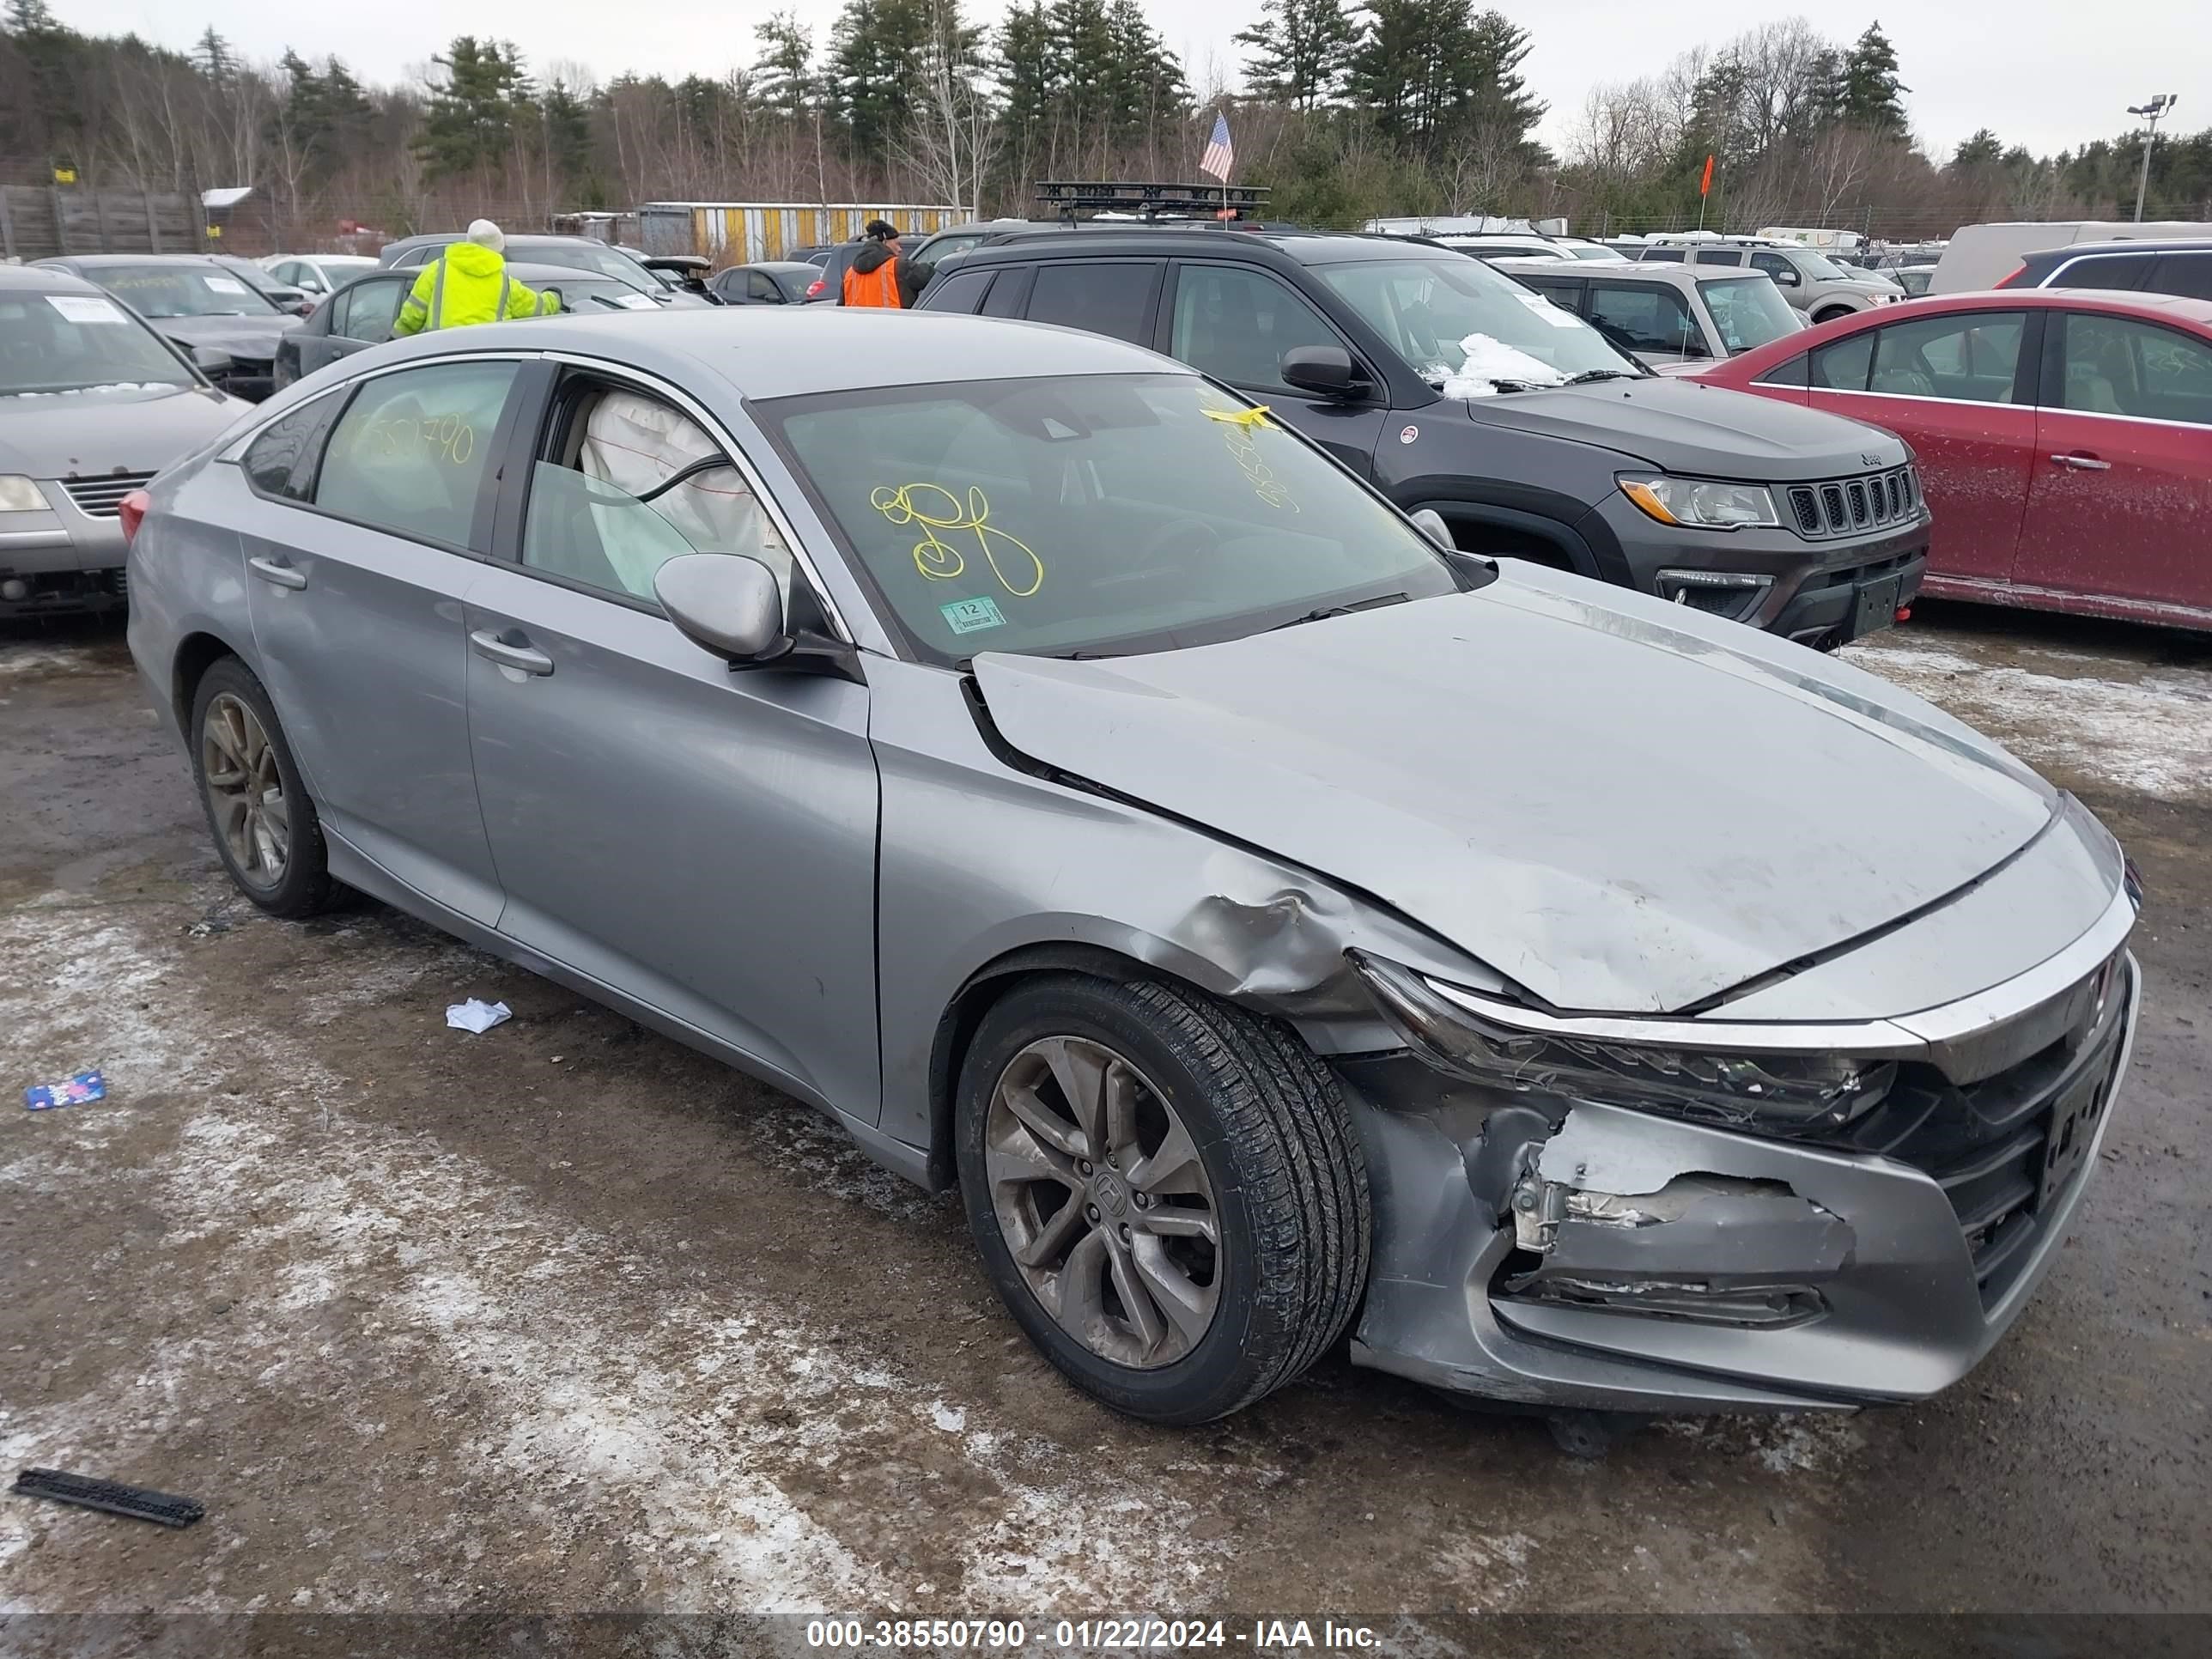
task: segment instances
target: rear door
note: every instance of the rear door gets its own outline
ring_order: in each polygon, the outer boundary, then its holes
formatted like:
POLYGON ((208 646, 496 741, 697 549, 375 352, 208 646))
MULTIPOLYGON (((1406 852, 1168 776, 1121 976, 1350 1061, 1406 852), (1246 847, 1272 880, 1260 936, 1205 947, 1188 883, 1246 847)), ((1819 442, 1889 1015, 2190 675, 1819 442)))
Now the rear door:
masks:
POLYGON ((303 376, 369 346, 390 340, 395 319, 416 277, 413 273, 376 276, 364 278, 339 291, 324 307, 328 319, 319 315, 299 333, 300 370, 303 376))
POLYGON ((1066 259, 1041 261, 1035 265, 1025 313, 1030 321, 1068 326, 1148 347, 1153 344, 1154 323, 1165 261, 1154 259, 1066 259))
POLYGON ((1815 407, 1888 428, 1912 445, 1932 518, 1930 574, 1999 585, 2011 579, 2036 447, 2033 337, 2041 313, 1976 310, 1948 313, 1855 331, 1811 352, 1809 402, 1815 407))
POLYGON ((1680 291, 1664 283, 1617 281, 1592 277, 1587 303, 1587 319, 1611 343, 1652 363, 1674 363, 1708 356, 1703 326, 1680 291))
POLYGON ((514 358, 477 357, 400 368, 311 401, 267 428, 246 451, 245 468, 253 495, 236 525, 247 557, 247 595, 261 675, 296 752, 327 829, 407 886, 469 919, 489 925, 498 915, 499 890, 478 805, 465 710, 462 596, 480 573, 491 526, 502 429, 524 363, 514 358))
POLYGON ((1164 349, 1171 356, 1271 408, 1362 477, 1372 476, 1376 447, 1388 415, 1381 375, 1314 305, 1271 271, 1241 264, 1176 261, 1164 323, 1164 349), (1281 359, 1289 350, 1304 346, 1334 346, 1349 353, 1376 391, 1358 400, 1320 398, 1291 387, 1280 375, 1281 359))
POLYGON ((2166 253, 2160 256, 2145 287, 2153 292, 2212 301, 2212 249, 2166 253))
POLYGON ((2020 584, 2072 593, 2212 608, 2212 340, 2153 322, 2081 309, 2051 314, 2037 420, 2033 479, 2014 580, 2020 584))

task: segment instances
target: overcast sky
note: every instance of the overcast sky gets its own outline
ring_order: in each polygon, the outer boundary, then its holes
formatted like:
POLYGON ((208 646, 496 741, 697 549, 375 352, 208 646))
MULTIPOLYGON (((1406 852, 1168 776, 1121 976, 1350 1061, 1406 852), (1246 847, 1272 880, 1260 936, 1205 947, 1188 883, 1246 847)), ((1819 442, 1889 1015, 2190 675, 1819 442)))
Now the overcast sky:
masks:
MULTIPOLYGON (((1941 155, 1983 125, 2043 154, 2124 131, 2127 107, 2161 91, 2182 94, 2169 130, 2212 126, 2212 8, 2203 0, 1899 0, 1887 6, 1796 6, 1779 0, 1713 0, 1680 7, 1635 0, 1492 0, 1532 33, 1534 50, 1524 69, 1534 91, 1552 106, 1540 135, 1555 146, 1564 143, 1592 86, 1652 72, 1685 48, 1795 15, 1810 15, 1824 33, 1847 41, 1878 16, 1898 50, 1913 131, 1941 155)), ((250 57, 272 59, 289 46, 313 58, 335 52, 368 81, 399 80, 465 27, 511 34, 534 66, 580 60, 604 80, 623 71, 716 74, 754 58, 753 24, 787 3, 825 40, 840 0, 541 0, 487 9, 438 0, 378 0, 362 6, 300 0, 50 0, 63 21, 89 33, 133 31, 164 44, 185 46, 210 22, 250 57)), ((1147 9, 1197 86, 1237 82, 1241 56, 1230 38, 1260 13, 1260 0, 1146 0, 1147 9)), ((996 21, 1004 0, 970 0, 973 14, 996 21)))

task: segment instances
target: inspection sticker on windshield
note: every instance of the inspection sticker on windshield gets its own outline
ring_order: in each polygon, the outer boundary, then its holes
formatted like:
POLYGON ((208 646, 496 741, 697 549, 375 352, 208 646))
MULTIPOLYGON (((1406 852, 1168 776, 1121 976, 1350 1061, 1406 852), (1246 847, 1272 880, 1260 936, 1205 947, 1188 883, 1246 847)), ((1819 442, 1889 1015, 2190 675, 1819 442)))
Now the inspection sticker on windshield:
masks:
POLYGON ((1578 319, 1554 304, 1544 295, 1534 293, 1523 293, 1516 296, 1522 303, 1541 317, 1544 320, 1556 327, 1571 328, 1577 326, 1578 319))
POLYGON ((243 295, 247 291, 244 283, 237 279, 218 276, 208 276, 203 279, 206 287, 210 291, 222 294, 243 295))
POLYGON ((959 635, 1003 626, 1006 621, 992 597, 984 596, 942 605, 939 609, 951 631, 959 635))
POLYGON ((82 324, 124 324, 128 320, 110 300, 106 297, 50 294, 45 296, 52 306, 69 321, 82 324))

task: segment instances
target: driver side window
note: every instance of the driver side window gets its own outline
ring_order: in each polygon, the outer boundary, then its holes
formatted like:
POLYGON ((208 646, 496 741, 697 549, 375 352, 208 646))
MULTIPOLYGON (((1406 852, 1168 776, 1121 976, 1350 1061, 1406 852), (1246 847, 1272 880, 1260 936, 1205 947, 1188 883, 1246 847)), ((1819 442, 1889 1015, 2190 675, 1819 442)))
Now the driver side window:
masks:
POLYGON ((1280 376, 1281 356, 1294 348, 1310 346, 1350 347, 1310 303, 1267 272, 1227 266, 1185 264, 1177 277, 1170 355, 1226 383, 1260 392, 1298 395, 1280 376))
POLYGON ((343 295, 335 309, 330 331, 335 336, 369 343, 380 343, 391 339, 393 322, 413 280, 410 277, 380 279, 360 283, 343 295))
POLYGON ((578 376, 566 394, 545 453, 533 464, 520 559, 526 567, 623 599, 654 604, 654 577, 669 559, 693 553, 738 554, 757 558, 775 574, 787 601, 792 556, 742 472, 698 423, 665 403, 623 386, 578 376))

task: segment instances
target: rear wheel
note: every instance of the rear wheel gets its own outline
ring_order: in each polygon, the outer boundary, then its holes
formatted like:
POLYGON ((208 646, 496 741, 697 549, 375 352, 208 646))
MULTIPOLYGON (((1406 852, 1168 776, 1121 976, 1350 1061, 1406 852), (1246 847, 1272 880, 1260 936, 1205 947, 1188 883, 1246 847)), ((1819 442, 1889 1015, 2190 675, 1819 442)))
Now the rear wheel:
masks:
POLYGON ((966 1056, 957 1105, 957 1149, 963 1199, 986 1268, 1018 1324, 1061 1371, 1105 1403, 1146 1420, 1187 1425, 1225 1415, 1295 1379, 1341 1335, 1364 1285, 1371 1218, 1364 1162, 1334 1076, 1287 1030, 1169 985, 1054 975, 1017 987, 985 1016, 966 1056))
POLYGON ((228 656, 210 665, 196 688, 191 727, 193 768, 216 849, 233 880, 258 908, 279 917, 302 918, 326 907, 332 891, 319 823, 264 689, 241 661, 228 656))

